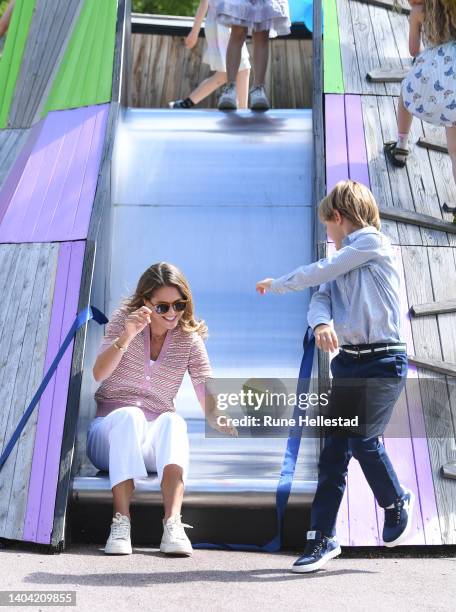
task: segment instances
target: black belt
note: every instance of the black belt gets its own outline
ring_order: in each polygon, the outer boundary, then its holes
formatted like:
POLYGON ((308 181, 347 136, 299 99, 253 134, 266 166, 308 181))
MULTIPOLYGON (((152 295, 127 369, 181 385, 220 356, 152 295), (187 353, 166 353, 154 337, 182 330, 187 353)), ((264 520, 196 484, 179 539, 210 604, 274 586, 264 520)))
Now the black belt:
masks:
POLYGON ((406 352, 406 348, 407 348, 405 343, 386 343, 382 344, 372 344, 350 345, 342 345, 339 349, 343 352, 352 355, 360 356, 361 355, 374 355, 383 352, 388 352, 392 351, 401 352, 406 352))

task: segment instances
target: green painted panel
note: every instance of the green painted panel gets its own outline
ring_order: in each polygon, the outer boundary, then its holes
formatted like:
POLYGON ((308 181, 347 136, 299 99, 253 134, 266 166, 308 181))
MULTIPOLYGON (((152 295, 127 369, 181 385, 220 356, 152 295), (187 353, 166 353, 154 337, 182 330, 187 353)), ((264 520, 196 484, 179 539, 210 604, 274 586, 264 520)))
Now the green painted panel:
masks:
POLYGON ((336 0, 323 0, 324 30, 323 44, 324 52, 324 93, 344 93, 344 87, 339 36, 339 29, 336 0))
POLYGON ((35 8, 35 0, 16 0, 10 23, 2 56, 0 60, 0 128, 6 127, 10 108, 14 95, 15 88, 32 19, 35 8))
POLYGON ((42 115, 43 116, 49 111, 93 105, 111 101, 113 59, 114 55, 117 9, 117 0, 85 0, 82 9, 48 97, 42 115))

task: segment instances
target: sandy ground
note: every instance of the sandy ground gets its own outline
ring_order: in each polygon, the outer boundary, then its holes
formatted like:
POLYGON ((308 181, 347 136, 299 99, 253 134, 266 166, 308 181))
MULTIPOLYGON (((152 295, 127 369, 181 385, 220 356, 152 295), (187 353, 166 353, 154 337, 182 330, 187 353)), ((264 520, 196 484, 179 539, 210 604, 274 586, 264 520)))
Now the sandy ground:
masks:
MULTIPOLYGON (((99 545, 75 544, 58 556, 13 549, 0 550, 0 590, 76 590, 77 610, 103 611, 158 610, 262 611, 293 610, 408 610, 454 610, 456 597, 456 558, 339 558, 330 562, 323 571, 303 576, 290 573, 289 569, 296 556, 292 553, 267 554, 211 551, 195 551, 194 557, 185 559, 164 557, 155 548, 135 547, 132 556, 106 556, 99 545)), ((14 609, 34 610, 50 608, 33 605, 14 609)), ((57 609, 76 609, 58 606, 57 609)))

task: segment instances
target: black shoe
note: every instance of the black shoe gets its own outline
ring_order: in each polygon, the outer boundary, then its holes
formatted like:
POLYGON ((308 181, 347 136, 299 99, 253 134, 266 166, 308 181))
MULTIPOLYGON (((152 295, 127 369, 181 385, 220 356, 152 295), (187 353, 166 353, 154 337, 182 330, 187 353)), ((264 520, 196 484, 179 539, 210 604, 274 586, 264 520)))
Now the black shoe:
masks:
POLYGON ((341 554, 341 549, 335 537, 331 538, 326 537, 319 531, 307 531, 307 542, 305 550, 302 556, 298 558, 292 567, 292 571, 298 573, 304 573, 316 571, 321 568, 331 559, 335 558, 341 554))
POLYGON ((407 539, 411 526, 413 517, 414 495, 411 491, 404 489, 404 495, 394 503, 394 507, 389 509, 385 508, 385 515, 383 533, 383 541, 385 546, 389 547, 393 547, 398 545, 407 539))
POLYGON ((410 153, 410 150, 397 147, 397 141, 389 141, 384 144, 384 151, 387 158, 394 166, 402 168, 406 167, 406 160, 410 153))
POLYGON ((172 109, 188 109, 192 108, 195 104, 189 99, 191 98, 185 98, 187 99, 182 99, 170 102, 168 106, 172 109))

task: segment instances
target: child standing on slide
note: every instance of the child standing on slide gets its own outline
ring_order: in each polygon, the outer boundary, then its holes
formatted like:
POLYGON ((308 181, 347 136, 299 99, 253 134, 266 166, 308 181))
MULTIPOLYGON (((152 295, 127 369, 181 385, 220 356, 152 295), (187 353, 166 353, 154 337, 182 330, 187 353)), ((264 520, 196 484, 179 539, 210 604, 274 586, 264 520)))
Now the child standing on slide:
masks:
POLYGON ((416 56, 414 64, 402 83, 398 107, 398 136, 396 141, 385 143, 385 153, 390 162, 399 167, 404 167, 409 154, 408 139, 412 121, 414 116, 432 124, 445 127, 448 149, 452 164, 454 178, 456 183, 456 2, 452 0, 411 0, 411 6, 409 44, 411 55, 416 56), (420 53, 421 39, 422 35, 425 47, 420 53))
POLYGON ((402 487, 379 436, 383 434, 406 380, 407 368, 406 346, 400 336, 399 280, 389 239, 381 233, 378 207, 370 190, 362 184, 349 180, 339 182, 330 194, 320 202, 319 215, 337 249, 334 254, 315 263, 303 266, 277 279, 268 278, 256 283, 258 293, 284 293, 321 285, 312 297, 307 320, 314 331, 317 347, 326 352, 340 350, 331 363, 333 381, 328 409, 330 418, 360 418, 361 427, 355 428, 335 427, 327 431, 319 462, 318 484, 311 511, 311 530, 307 534, 307 545, 303 555, 293 564, 292 571, 302 573, 315 571, 342 552, 335 536, 336 519, 345 489, 348 465, 352 455, 357 459, 379 505, 385 509, 383 540, 386 546, 393 547, 404 541, 411 525, 414 494, 402 487))
POLYGON ((216 17, 218 23, 231 27, 231 33, 226 56, 227 76, 227 84, 224 88, 218 104, 219 110, 236 110, 237 104, 236 81, 240 65, 241 53, 247 34, 251 34, 253 38, 254 56, 254 79, 253 86, 250 92, 250 109, 255 110, 268 110, 270 106, 265 90, 265 78, 268 61, 269 48, 268 39, 281 35, 288 35, 290 31, 290 22, 288 0, 216 0, 216 17))
MULTIPOLYGON (((200 0, 192 29, 185 41, 187 48, 191 49, 196 45, 203 20, 206 16, 205 27, 206 46, 203 57, 203 62, 209 65, 214 74, 203 81, 187 98, 170 103, 170 107, 176 109, 186 109, 191 108, 225 83, 227 79, 226 68, 226 53, 230 36, 229 28, 216 22, 215 4, 216 0, 200 0)), ((246 44, 242 45, 239 71, 236 79, 237 89, 237 100, 239 108, 247 108, 250 67, 249 55, 246 44)))

